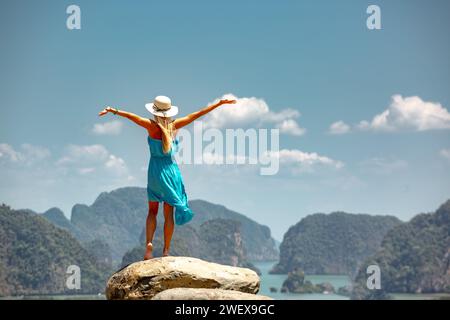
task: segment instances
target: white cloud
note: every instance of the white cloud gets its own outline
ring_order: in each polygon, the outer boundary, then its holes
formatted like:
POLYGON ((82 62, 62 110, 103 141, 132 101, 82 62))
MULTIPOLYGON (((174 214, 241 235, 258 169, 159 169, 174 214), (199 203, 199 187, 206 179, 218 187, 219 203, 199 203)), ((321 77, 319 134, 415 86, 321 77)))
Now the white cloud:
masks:
POLYGON ((264 117, 269 112, 269 108, 264 100, 255 98, 241 98, 239 99, 235 96, 231 94, 226 94, 211 103, 215 103, 222 99, 236 99, 237 103, 233 105, 223 105, 206 116, 204 122, 204 126, 207 127, 223 128, 230 125, 238 127, 239 126, 247 126, 264 117))
POLYGON ((56 164, 65 171, 73 169, 81 175, 89 175, 95 173, 101 175, 106 173, 112 177, 123 178, 125 177, 128 181, 134 180, 133 176, 129 174, 129 169, 123 159, 111 153, 102 145, 98 144, 92 145, 69 145, 66 149, 65 153, 61 158, 56 161, 56 164))
POLYGON ((268 156, 273 157, 278 157, 280 165, 280 169, 288 169, 291 174, 301 174, 306 172, 311 173, 316 172, 316 169, 323 168, 340 169, 344 167, 344 163, 340 161, 321 155, 315 152, 310 153, 301 151, 297 149, 283 149, 277 152, 273 151, 272 152, 268 152, 268 156))
POLYGON ((21 147, 25 156, 25 158, 32 161, 36 161, 45 159, 49 157, 50 157, 50 151, 46 148, 45 147, 37 146, 25 143, 21 145, 21 147))
POLYGON ((343 134, 350 132, 350 126, 345 123, 346 122, 340 121, 339 121, 332 123, 329 129, 329 133, 332 134, 336 135, 343 134))
POLYGON ((280 132, 283 133, 292 135, 296 136, 300 136, 304 134, 305 133, 305 129, 300 127, 296 121, 292 119, 287 119, 276 125, 276 128, 280 129, 280 132))
POLYGON ((204 120, 204 128, 214 128, 239 127, 243 128, 252 126, 259 127, 265 124, 269 124, 273 125, 283 133, 300 136, 305 133, 305 129, 300 127, 295 119, 300 118, 300 113, 296 110, 288 108, 277 112, 271 111, 266 102, 262 99, 251 97, 238 98, 232 94, 226 94, 221 97, 214 100, 213 104, 221 99, 233 99, 237 100, 237 104, 227 105, 223 105, 206 116, 204 120))
POLYGON ((2 143, 0 146, 0 161, 5 162, 12 164, 20 164, 31 165, 31 164, 45 159, 50 157, 50 151, 46 148, 25 143, 20 146, 20 150, 15 150, 12 146, 8 144, 2 143))
POLYGON ((253 161, 254 164, 258 163, 258 159, 249 157, 244 155, 230 154, 228 154, 224 155, 220 153, 204 152, 201 155, 202 159, 198 158, 196 159, 197 161, 207 165, 218 164, 225 164, 229 163, 238 164, 249 164, 253 161))
POLYGON ((279 157, 280 163, 289 164, 294 164, 305 165, 309 166, 318 164, 330 166, 334 167, 338 169, 343 167, 343 162, 337 161, 325 156, 322 156, 314 152, 310 153, 305 152, 295 149, 283 149, 277 152, 271 154, 279 157))
POLYGON ((105 167, 113 173, 119 175, 124 175, 128 173, 128 169, 123 159, 115 156, 111 154, 112 155, 109 155, 108 159, 105 164, 105 167))
MULTIPOLYGON (((314 152, 310 153, 301 151, 296 149, 283 149, 279 151, 266 151, 263 157, 265 161, 271 158, 273 161, 277 160, 279 163, 279 168, 284 171, 284 175, 287 171, 291 175, 301 174, 307 172, 311 173, 328 168, 336 170, 344 167, 344 163, 316 153, 314 152)), ((233 164, 233 170, 237 173, 251 173, 256 174, 260 173, 262 167, 267 167, 267 163, 263 164, 261 158, 253 158, 248 156, 242 155, 229 154, 225 155, 217 153, 203 152, 201 160, 197 160, 208 167, 219 168, 222 175, 231 170, 229 166, 224 170, 222 164, 233 164)))
POLYGON ((450 149, 441 149, 439 153, 442 157, 448 160, 450 160, 450 149))
POLYGON ((68 214, 72 205, 77 202, 92 201, 102 191, 112 190, 121 187, 133 185, 142 185, 146 180, 138 181, 133 175, 125 160, 112 153, 102 145, 67 145, 59 155, 52 155, 47 148, 26 144, 17 146, 4 143, 0 143, 0 190, 5 202, 22 207, 30 207, 36 210, 43 211, 52 206, 63 206, 68 214))
POLYGON ((102 123, 98 123, 94 124, 94 126, 92 130, 93 133, 100 135, 116 135, 120 134, 122 127, 123 123, 117 120, 113 120, 113 121, 102 123))
POLYGON ((439 103, 423 101, 420 97, 416 96, 408 97, 403 98, 401 95, 394 95, 390 106, 381 113, 377 115, 370 121, 362 120, 357 127, 362 130, 387 131, 409 130, 422 131, 437 129, 450 129, 450 113, 439 103))
MULTIPOLYGON (((417 131, 422 131, 442 129, 450 129, 450 112, 439 103, 423 101, 420 97, 416 96, 406 97, 405 98, 400 95, 393 95, 390 106, 385 110, 379 114, 375 115, 372 120, 361 120, 358 124, 354 125, 354 129, 365 131, 377 131, 392 132, 404 130, 417 131)), ((332 124, 329 129, 329 133, 334 134, 343 134, 351 131, 351 127, 342 121, 337 121, 332 124)))
POLYGON ((289 108, 282 110, 278 112, 274 112, 270 111, 264 114, 263 117, 263 121, 276 123, 282 121, 286 119, 298 118, 302 114, 296 110, 289 108))
POLYGON ((19 152, 15 151, 13 147, 8 144, 6 144, 2 143, 1 145, 0 143, 0 159, 5 160, 12 162, 19 162, 22 157, 22 156, 19 152))
POLYGON ((94 145, 70 145, 66 148, 65 155, 59 159, 56 163, 57 165, 72 164, 95 163, 101 163, 105 162, 108 158, 110 153, 103 145, 96 144, 94 145))

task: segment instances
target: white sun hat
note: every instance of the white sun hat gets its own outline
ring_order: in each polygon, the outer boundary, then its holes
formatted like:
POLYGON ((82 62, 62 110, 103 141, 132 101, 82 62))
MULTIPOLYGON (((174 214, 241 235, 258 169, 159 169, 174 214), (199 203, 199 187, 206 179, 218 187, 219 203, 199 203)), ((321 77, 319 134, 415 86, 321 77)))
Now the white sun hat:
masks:
POLYGON ((145 104, 146 109, 151 113, 154 115, 162 117, 170 117, 174 116, 179 113, 178 112, 178 107, 176 106, 172 106, 171 104, 171 100, 169 97, 163 96, 157 96, 152 103, 149 103, 145 104))

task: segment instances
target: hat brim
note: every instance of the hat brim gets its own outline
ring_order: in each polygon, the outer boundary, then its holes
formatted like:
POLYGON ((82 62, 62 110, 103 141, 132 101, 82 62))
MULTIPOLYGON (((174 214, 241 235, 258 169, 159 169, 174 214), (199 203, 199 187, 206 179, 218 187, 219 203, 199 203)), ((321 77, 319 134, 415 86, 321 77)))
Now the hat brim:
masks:
POLYGON ((161 111, 156 111, 153 109, 154 103, 148 103, 144 105, 148 111, 154 115, 161 117, 170 117, 174 116, 178 114, 178 107, 176 106, 170 106, 172 107, 168 110, 163 112, 161 111))

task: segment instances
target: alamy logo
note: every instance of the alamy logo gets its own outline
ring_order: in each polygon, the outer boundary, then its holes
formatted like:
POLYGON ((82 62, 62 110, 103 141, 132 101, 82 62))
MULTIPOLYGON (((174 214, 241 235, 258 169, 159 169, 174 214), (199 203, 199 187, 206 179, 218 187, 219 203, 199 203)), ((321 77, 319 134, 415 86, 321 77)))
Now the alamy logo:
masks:
POLYGON ((369 265, 367 268, 366 273, 370 275, 367 279, 366 285, 369 290, 380 289, 381 289, 381 274, 380 269, 378 265, 369 265))
POLYGON ((71 290, 77 290, 81 289, 81 271, 79 266, 75 265, 70 265, 67 269, 66 273, 70 275, 66 278, 66 287, 71 290))
POLYGON ((81 10, 79 6, 75 5, 69 5, 66 10, 66 13, 69 14, 66 21, 66 25, 69 30, 80 29, 81 29, 81 10))
POLYGON ((213 128, 203 129, 203 121, 196 121, 194 125, 193 133, 183 128, 179 130, 177 135, 180 139, 180 145, 179 152, 174 156, 179 164, 189 164, 199 165, 203 164, 216 165, 259 165, 259 170, 261 175, 274 175, 278 173, 279 167, 279 129, 255 129, 251 128, 246 130, 242 129, 226 129, 225 134, 220 130, 213 128))
POLYGON ((381 28, 381 10, 379 6, 375 5, 369 5, 366 11, 368 15, 369 13, 370 15, 367 19, 366 24, 368 29, 371 30, 380 30, 381 28))

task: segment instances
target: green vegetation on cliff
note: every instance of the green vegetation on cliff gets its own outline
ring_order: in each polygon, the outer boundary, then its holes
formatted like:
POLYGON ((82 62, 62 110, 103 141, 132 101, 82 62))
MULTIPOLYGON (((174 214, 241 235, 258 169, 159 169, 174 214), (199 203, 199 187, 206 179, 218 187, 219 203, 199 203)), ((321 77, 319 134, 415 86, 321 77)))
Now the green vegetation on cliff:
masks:
POLYGON ((361 267, 356 279, 353 295, 353 299, 363 299, 385 297, 387 293, 450 293, 450 199, 433 213, 419 214, 408 222, 395 227, 387 233, 378 252, 367 259, 361 267), (366 271, 368 265, 378 265, 381 273, 381 290, 367 290, 366 285, 367 276, 366 271))
POLYGON ((240 226, 240 230, 242 238, 242 242, 247 258, 253 261, 276 260, 278 259, 278 251, 276 242, 271 236, 271 232, 268 226, 262 225, 249 218, 244 215, 231 210, 221 205, 215 204, 202 200, 193 200, 188 203, 192 209, 196 214, 196 216, 192 221, 193 226, 198 228, 201 225, 206 221, 218 218, 234 220, 238 222, 240 226))
POLYGON ((89 254, 69 232, 57 227, 39 215, 34 214, 26 210, 14 210, 3 204, 0 207, 0 296, 15 295, 52 294, 63 294, 98 293, 104 291, 107 276, 111 270, 97 267, 95 258, 89 254), (81 290, 70 290, 66 287, 67 269, 71 265, 76 265, 80 267, 81 273, 81 290))
POLYGON ((305 279, 305 275, 303 271, 299 269, 296 269, 288 273, 288 277, 283 283, 281 291, 285 292, 298 293, 325 293, 323 292, 331 293, 335 291, 335 289, 330 283, 326 283, 314 284, 310 281, 305 279))
MULTIPOLYGON (((171 246, 171 255, 178 256, 187 256, 196 257, 208 261, 228 265, 251 268, 259 272, 254 265, 249 262, 243 244, 240 227, 240 223, 234 220, 219 218, 205 221, 198 229, 188 225, 180 226, 174 233, 171 246)), ((145 249, 145 234, 143 233, 141 237, 141 245, 129 250, 124 256, 122 262, 122 266, 138 261, 142 260, 145 249)), ((163 247, 163 224, 159 224, 155 233, 153 244, 154 248, 154 256, 161 256, 163 247)))
MULTIPOLYGON (((44 213, 45 217, 56 225, 69 231, 83 244, 95 240, 100 240, 110 246, 112 257, 116 265, 120 263, 124 254, 131 249, 143 244, 140 237, 148 211, 148 206, 146 189, 138 187, 125 187, 108 192, 104 192, 99 195, 92 205, 77 204, 73 207, 71 221, 67 220, 59 209, 53 208, 44 213)), ((194 200, 189 202, 192 209, 196 214, 194 218, 188 225, 198 231, 201 225, 208 220, 219 218, 234 220, 240 224, 243 246, 249 260, 274 260, 278 258, 278 252, 274 240, 271 236, 269 227, 259 224, 243 215, 230 210, 223 206, 214 204, 201 200, 194 200)), ((161 226, 163 220, 163 214, 159 211, 158 222, 161 226)), ((176 230, 175 234, 181 230, 188 226, 182 226, 176 230)), ((175 238, 173 244, 175 249, 177 245, 175 238)), ((162 237, 155 235, 157 239, 162 237)))
POLYGON ((308 274, 346 274, 351 276, 355 275, 360 264, 369 256, 376 252, 388 230, 401 223, 398 219, 392 216, 372 216, 365 214, 352 214, 341 212, 337 212, 329 214, 323 214, 319 213, 307 216, 287 231, 280 246, 280 261, 271 272, 284 274, 299 268, 308 274))

